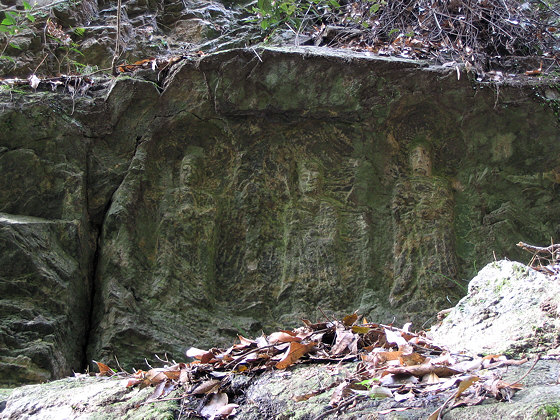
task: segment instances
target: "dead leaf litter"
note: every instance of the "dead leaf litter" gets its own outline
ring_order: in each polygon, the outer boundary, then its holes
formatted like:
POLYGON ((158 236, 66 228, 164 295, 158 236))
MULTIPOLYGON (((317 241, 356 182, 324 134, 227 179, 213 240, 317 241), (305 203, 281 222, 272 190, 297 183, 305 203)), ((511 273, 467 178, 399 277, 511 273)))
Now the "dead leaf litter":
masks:
POLYGON ((411 401, 441 394, 446 397, 443 404, 429 416, 429 420, 441 418, 444 412, 458 406, 476 405, 489 398, 507 402, 522 387, 521 380, 510 383, 504 381, 492 370, 500 367, 525 363, 527 359, 511 360, 502 355, 475 357, 450 352, 427 337, 425 332, 411 333, 407 324, 404 328, 368 322, 364 319, 358 324, 358 315, 354 314, 342 319, 318 323, 303 320, 304 326, 291 330, 283 330, 251 339, 239 335, 236 343, 227 349, 213 348, 208 350, 189 348, 185 355, 194 361, 186 363, 167 362, 163 367, 137 371, 133 373, 117 372, 101 362, 95 362, 99 370, 98 376, 121 376, 127 378, 127 387, 155 387, 145 404, 166 400, 172 391, 179 390, 182 403, 182 412, 187 415, 195 415, 209 419, 227 418, 235 415, 239 407, 236 401, 237 391, 232 388, 232 379, 237 375, 248 375, 254 377, 271 370, 285 370, 295 365, 324 363, 334 365, 352 362, 356 363, 356 369, 337 383, 293 397, 299 402, 326 392, 331 392, 329 407, 319 418, 346 410, 358 401, 373 399, 393 399, 393 407, 378 414, 411 409, 411 401))

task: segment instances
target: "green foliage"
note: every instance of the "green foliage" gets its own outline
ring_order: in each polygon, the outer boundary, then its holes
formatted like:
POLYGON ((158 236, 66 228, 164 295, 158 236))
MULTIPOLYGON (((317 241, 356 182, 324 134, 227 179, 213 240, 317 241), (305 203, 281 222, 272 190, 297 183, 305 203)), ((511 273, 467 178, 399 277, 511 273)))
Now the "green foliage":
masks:
MULTIPOLYGON (((76 60, 84 56, 78 42, 74 42, 62 27, 48 17, 50 12, 34 8, 27 1, 23 1, 23 10, 6 10, 0 17, 0 60, 6 60, 16 64, 16 60, 6 52, 9 46, 13 50, 22 50, 16 37, 26 30, 26 35, 32 33, 36 36, 46 37, 43 47, 43 55, 57 61, 59 66, 58 71, 82 73, 87 66, 76 60)), ((72 31, 75 36, 82 37, 85 33, 86 29, 82 27, 76 27, 72 31)), ((45 62, 44 58, 38 65, 38 67, 45 62)))
POLYGON ((377 385, 378 384, 380 380, 377 378, 373 378, 365 380, 357 383, 357 385, 362 385, 368 388, 368 389, 372 387, 373 385, 377 385))
POLYGON ((23 1, 24 11, 15 10, 9 11, 4 11, 4 17, 0 23, 0 39, 3 45, 0 54, 0 59, 14 62, 14 59, 5 55, 4 54, 8 46, 15 49, 21 50, 20 46, 13 42, 14 37, 24 30, 29 29, 28 24, 30 23, 34 23, 36 19, 36 12, 34 12, 32 6, 27 2, 23 1))
POLYGON ((263 31, 270 31, 278 27, 285 25, 293 29, 300 29, 304 23, 308 23, 320 21, 321 17, 335 12, 339 10, 341 6, 336 0, 257 0, 257 5, 252 7, 251 12, 257 17, 248 19, 251 22, 258 22, 263 31))
POLYGON ((18 10, 4 12, 4 18, 0 24, 0 32, 10 35, 15 35, 27 28, 27 22, 35 22, 36 18, 32 12, 32 8, 27 2, 23 2, 25 11, 16 11, 18 10))
POLYGON ((387 2, 384 0, 379 1, 379 2, 375 0, 368 0, 368 1, 373 3, 371 7, 370 5, 369 12, 372 14, 374 14, 378 12, 381 8, 383 6, 387 5, 387 2))
POLYGON ((549 405, 545 405, 541 407, 538 411, 538 414, 544 417, 544 420, 556 420, 560 419, 560 405, 555 404, 551 404, 549 405))

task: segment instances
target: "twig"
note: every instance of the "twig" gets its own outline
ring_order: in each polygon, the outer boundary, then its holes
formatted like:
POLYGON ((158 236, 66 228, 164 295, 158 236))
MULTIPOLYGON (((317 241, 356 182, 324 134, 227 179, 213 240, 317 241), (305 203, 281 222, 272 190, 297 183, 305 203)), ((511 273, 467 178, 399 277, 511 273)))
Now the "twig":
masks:
POLYGON ((325 313, 322 309, 323 308, 318 307, 318 309, 321 313, 326 319, 329 322, 335 322, 331 320, 325 313))
POLYGON ((117 7, 117 13, 116 32, 115 47, 113 59, 112 64, 112 72, 115 76, 117 74, 116 69, 116 62, 119 56, 120 50, 119 42, 120 42, 121 19, 122 0, 118 0, 117 7))
POLYGON ((36 74, 36 73, 38 69, 43 63, 48 56, 48 54, 46 54, 39 64, 34 70, 32 74, 36 74))
POLYGON ((117 357, 116 356, 115 354, 114 357, 118 367, 122 373, 123 372, 129 374, 129 373, 122 368, 119 362, 117 357))
POLYGON ((348 399, 349 400, 344 401, 334 408, 326 411, 321 414, 313 419, 314 420, 320 420, 330 415, 339 411, 348 406, 357 400, 360 396, 361 395, 357 395, 353 397, 348 399))
POLYGON ((547 247, 540 247, 528 244, 523 242, 518 242, 517 246, 529 252, 537 253, 538 254, 547 253, 553 255, 554 255, 555 252, 560 251, 560 244, 553 244, 547 247))
POLYGON ((168 401, 174 401, 181 400, 185 398, 185 396, 182 396, 178 397, 172 397, 159 399, 147 401, 145 401, 139 404, 139 406, 146 405, 152 403, 168 401))
POLYGON ((276 344, 271 344, 266 346, 254 348, 244 353, 237 355, 237 360, 234 360, 225 365, 224 364, 224 369, 228 369, 233 365, 232 369, 235 369, 238 365, 244 361, 245 356, 249 355, 249 354, 257 352, 263 349, 272 348, 280 344, 285 344, 283 343, 274 343, 276 344))
POLYGON ((540 355, 537 355, 536 359, 535 357, 535 360, 532 365, 525 374, 521 376, 518 380, 513 383, 520 383, 522 380, 526 378, 529 373, 533 370, 537 363, 540 359, 540 355))

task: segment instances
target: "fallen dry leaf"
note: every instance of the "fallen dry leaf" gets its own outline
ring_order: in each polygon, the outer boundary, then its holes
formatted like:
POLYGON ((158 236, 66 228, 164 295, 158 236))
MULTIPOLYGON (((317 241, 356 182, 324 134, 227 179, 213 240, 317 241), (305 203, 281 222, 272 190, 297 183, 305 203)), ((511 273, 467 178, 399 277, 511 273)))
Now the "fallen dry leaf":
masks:
POLYGON ((431 372, 423 377, 422 379, 422 383, 432 384, 436 384, 441 382, 441 379, 435 373, 431 372))
POLYGON ((228 403, 228 398, 227 394, 223 393, 217 393, 212 395, 205 405, 200 411, 200 415, 208 419, 214 419, 218 414, 228 403))
POLYGON ((336 339, 334 344, 331 350, 331 355, 335 356, 344 353, 348 349, 351 354, 357 354, 357 338, 354 333, 350 331, 345 329, 344 325, 338 324, 336 330, 336 339))
POLYGON ((103 363, 92 360, 97 366, 100 372, 95 375, 97 376, 112 376, 116 374, 116 372, 107 365, 103 363))
POLYGON ((239 406, 238 404, 229 403, 224 406, 216 412, 215 417, 227 418, 228 416, 233 415, 234 415, 236 410, 239 406))
POLYGON ((455 398, 457 398, 469 387, 475 382, 479 381, 481 379, 477 376, 471 376, 461 381, 458 387, 458 389, 455 395, 455 398))
POLYGON ((37 89, 41 80, 34 74, 33 74, 28 78, 30 86, 34 89, 37 89))
POLYGON ((417 353, 413 352, 414 353, 406 354, 402 354, 399 358, 400 363, 404 366, 408 366, 419 365, 425 362, 427 358, 417 353))
POLYGON ((297 336, 297 335, 290 331, 281 331, 270 334, 268 338, 268 342, 271 344, 283 343, 296 342, 300 342, 301 338, 297 336))
POLYGON ((349 327, 353 325, 357 320, 358 319, 358 315, 357 313, 353 313, 353 314, 345 316, 342 320, 342 322, 345 326, 349 327))
POLYGON ((371 329, 370 327, 366 326, 358 326, 354 325, 353 327, 352 325, 352 332, 359 334, 364 334, 368 333, 371 329))
POLYGON ((143 382, 143 379, 137 378, 132 378, 128 380, 126 387, 132 387, 138 385, 143 382))
POLYGON ((300 358, 307 353, 313 349, 317 343, 316 342, 312 342, 308 344, 301 344, 296 342, 292 342, 289 347, 282 359, 274 366, 278 369, 284 369, 296 362, 300 358))
POLYGON ((374 413, 382 415, 388 414, 392 412, 400 412, 405 411, 411 409, 418 409, 418 407, 397 407, 399 408, 394 408, 378 411, 374 413))
POLYGON ((398 346, 403 346, 407 345, 407 342, 402 336, 399 332, 394 332, 386 328, 384 329, 387 342, 387 343, 391 344, 395 344, 398 346))
POLYGON ((385 370, 389 373, 396 374, 410 374, 419 377, 429 374, 434 373, 440 377, 447 377, 455 375, 462 372, 458 370, 453 369, 447 366, 435 365, 428 361, 428 362, 420 365, 397 367, 390 367, 385 370))
POLYGON ((147 402, 149 402, 157 400, 164 393, 165 385, 166 387, 166 382, 161 382, 156 386, 154 391, 146 401, 147 402))
POLYGON ((201 359, 203 355, 204 355, 209 352, 208 351, 192 347, 186 351, 186 356, 189 357, 199 359, 201 359))
POLYGON ((329 403, 330 406, 335 407, 346 397, 352 393, 352 390, 350 386, 351 384, 348 382, 344 381, 337 386, 333 392, 329 403))
POLYGON ((194 395, 198 395, 207 394, 217 391, 222 381, 218 380, 207 380, 202 383, 193 389, 190 393, 194 395))

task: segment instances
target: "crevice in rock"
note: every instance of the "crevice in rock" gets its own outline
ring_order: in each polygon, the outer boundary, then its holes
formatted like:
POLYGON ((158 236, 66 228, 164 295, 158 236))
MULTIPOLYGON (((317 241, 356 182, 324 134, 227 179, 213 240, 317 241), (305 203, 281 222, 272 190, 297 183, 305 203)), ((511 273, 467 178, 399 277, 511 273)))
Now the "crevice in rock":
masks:
MULTIPOLYGON (((90 284, 90 295, 88 310, 87 323, 84 334, 85 338, 82 353, 82 359, 80 369, 80 371, 84 371, 89 367, 88 352, 88 348, 90 344, 93 327, 94 307, 95 297, 98 292, 97 281, 97 271, 100 253, 101 237, 101 232, 103 224, 99 225, 101 226, 94 227, 95 242, 96 244, 92 259, 89 276, 90 284)), ((103 221, 111 204, 110 200, 104 211, 103 221)))
MULTIPOLYGON (((94 321, 96 306, 96 299, 99 292, 98 275, 99 260, 100 260, 103 236, 102 237, 103 227, 106 222, 107 215, 113 203, 113 196, 123 183, 128 171, 125 171, 117 185, 112 192, 109 199, 102 212, 98 222, 95 222, 90 215, 89 206, 89 184, 90 168, 89 161, 86 157, 86 192, 85 196, 88 221, 91 234, 95 242, 95 246, 89 270, 90 289, 87 322, 84 335, 84 342, 82 352, 82 358, 80 366, 80 371, 85 371, 90 365, 88 350, 93 339, 94 321)), ((142 137, 137 135, 134 149, 129 161, 129 167, 137 153, 138 147, 141 143, 142 137)))

